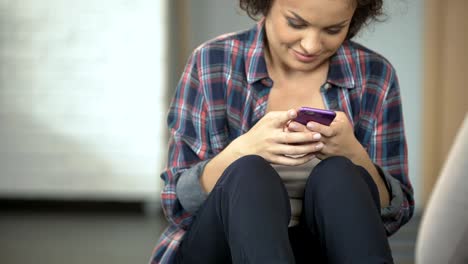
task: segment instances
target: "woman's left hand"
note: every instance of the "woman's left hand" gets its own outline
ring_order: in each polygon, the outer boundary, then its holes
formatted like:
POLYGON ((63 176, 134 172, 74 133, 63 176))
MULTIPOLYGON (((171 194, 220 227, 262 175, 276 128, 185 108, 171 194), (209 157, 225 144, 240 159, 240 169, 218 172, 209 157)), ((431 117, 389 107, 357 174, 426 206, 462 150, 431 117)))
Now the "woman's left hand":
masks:
POLYGON ((321 134, 320 142, 322 143, 319 149, 315 153, 314 151, 315 156, 321 160, 333 156, 343 156, 349 159, 354 163, 363 167, 368 171, 376 184, 379 191, 380 201, 382 207, 388 206, 390 199, 388 190, 382 178, 379 174, 375 166, 368 155, 366 151, 354 135, 353 127, 344 112, 336 112, 337 114, 333 122, 328 126, 314 122, 310 122, 305 126, 296 122, 292 122, 288 124, 288 131, 302 131, 305 129, 321 134))
POLYGON ((322 159, 333 156, 344 156, 353 161, 362 151, 364 149, 354 135, 353 127, 344 112, 336 112, 337 114, 333 122, 328 126, 313 122, 309 122, 306 127, 296 122, 291 122, 288 126, 288 131, 301 131, 306 128, 311 131, 319 133, 322 136, 320 140, 323 144, 317 150, 315 154, 317 158, 322 159))

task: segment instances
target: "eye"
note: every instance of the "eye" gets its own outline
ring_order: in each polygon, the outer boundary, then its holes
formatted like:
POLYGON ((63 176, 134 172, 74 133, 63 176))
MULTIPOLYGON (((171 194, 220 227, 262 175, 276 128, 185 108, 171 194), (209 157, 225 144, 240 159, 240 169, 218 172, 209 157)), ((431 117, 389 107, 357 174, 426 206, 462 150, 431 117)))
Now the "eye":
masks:
POLYGON ((340 33, 342 29, 342 27, 338 28, 331 28, 325 29, 325 32, 330 35, 335 35, 340 33))
POLYGON ((290 27, 297 29, 301 29, 306 27, 306 25, 304 23, 300 22, 295 19, 291 18, 287 18, 287 22, 290 27))

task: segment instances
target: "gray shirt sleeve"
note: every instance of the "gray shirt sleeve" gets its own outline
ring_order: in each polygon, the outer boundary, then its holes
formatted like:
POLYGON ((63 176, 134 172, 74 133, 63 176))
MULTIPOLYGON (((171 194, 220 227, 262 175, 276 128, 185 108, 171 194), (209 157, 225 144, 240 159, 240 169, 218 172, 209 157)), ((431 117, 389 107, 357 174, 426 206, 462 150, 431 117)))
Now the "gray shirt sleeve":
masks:
POLYGON ((385 183, 389 191, 389 204, 387 207, 381 208, 381 215, 382 219, 387 220, 394 219, 394 216, 398 215, 400 211, 400 208, 404 200, 404 195, 400 185, 400 182, 388 173, 384 171, 378 166, 376 167, 385 183))
POLYGON ((191 213, 195 213, 206 199, 208 195, 203 189, 200 182, 200 178, 206 165, 210 160, 206 160, 197 164, 189 169, 185 171, 181 174, 176 186, 176 192, 178 197, 181 204, 185 210, 191 213))

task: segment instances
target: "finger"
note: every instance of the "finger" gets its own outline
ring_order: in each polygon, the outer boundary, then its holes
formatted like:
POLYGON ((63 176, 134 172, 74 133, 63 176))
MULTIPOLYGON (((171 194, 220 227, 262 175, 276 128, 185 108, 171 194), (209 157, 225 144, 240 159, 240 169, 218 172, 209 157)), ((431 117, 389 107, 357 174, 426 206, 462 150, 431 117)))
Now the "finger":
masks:
POLYGON ((295 109, 291 109, 287 111, 284 111, 270 112, 269 118, 270 117, 275 127, 283 126, 285 125, 297 116, 297 112, 295 109))
POLYGON ((332 151, 332 148, 326 144, 323 144, 320 150, 321 151, 319 151, 315 153, 318 159, 319 158, 320 160, 327 159, 325 158, 340 155, 332 151))
POLYGON ((327 152, 327 146, 326 144, 322 144, 320 148, 320 150, 318 150, 315 154, 318 159, 322 160, 326 158, 331 156, 331 154, 327 152))
POLYGON ((312 121, 307 123, 307 128, 311 131, 319 133, 324 136, 326 137, 330 137, 334 135, 334 130, 332 127, 320 124, 321 123, 313 122, 312 121))
POLYGON ((302 132, 307 130, 306 126, 303 125, 303 124, 293 121, 288 123, 288 127, 289 131, 294 132, 302 132))
POLYGON ((323 160, 327 158, 328 156, 324 154, 320 153, 316 153, 315 155, 317 159, 318 157, 319 160, 323 160))
POLYGON ((272 163, 279 165, 292 166, 297 166, 302 165, 310 161, 315 158, 315 154, 314 153, 310 153, 306 155, 301 157, 290 157, 282 155, 278 155, 272 158, 272 163))
POLYGON ((314 132, 307 131, 303 132, 296 132, 294 133, 282 132, 276 142, 280 142, 284 144, 291 144, 291 145, 308 143, 312 142, 316 142, 322 138, 321 134, 314 132))
POLYGON ((302 155, 319 151, 321 151, 324 145, 322 142, 314 142, 312 143, 308 143, 292 145, 287 144, 279 145, 274 151, 273 149, 273 153, 291 156, 295 156, 302 155))
POLYGON ((314 144, 315 152, 322 152, 325 146, 326 145, 322 142, 319 142, 314 144))

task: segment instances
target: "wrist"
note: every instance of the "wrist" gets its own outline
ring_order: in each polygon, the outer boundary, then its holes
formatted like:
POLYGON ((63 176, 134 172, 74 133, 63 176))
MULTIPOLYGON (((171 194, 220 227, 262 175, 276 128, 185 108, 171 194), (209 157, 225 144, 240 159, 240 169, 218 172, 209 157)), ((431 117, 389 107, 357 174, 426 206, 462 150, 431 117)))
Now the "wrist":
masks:
POLYGON ((378 170, 373 162, 367 152, 361 144, 361 147, 356 151, 354 155, 355 155, 354 159, 351 159, 354 164, 361 166, 366 169, 374 181, 377 186, 379 192, 380 202, 382 207, 388 206, 390 197, 388 188, 378 170))
POLYGON ((234 160, 236 160, 242 157, 254 153, 250 153, 253 151, 247 151, 253 149, 246 146, 244 146, 243 141, 244 134, 235 139, 225 148, 224 152, 228 155, 234 160))
POLYGON ((367 152, 363 146, 356 140, 355 144, 350 149, 353 151, 349 154, 348 158, 354 163, 359 165, 363 165, 363 163, 368 163, 364 161, 368 160, 366 159, 370 160, 370 159, 367 152))

